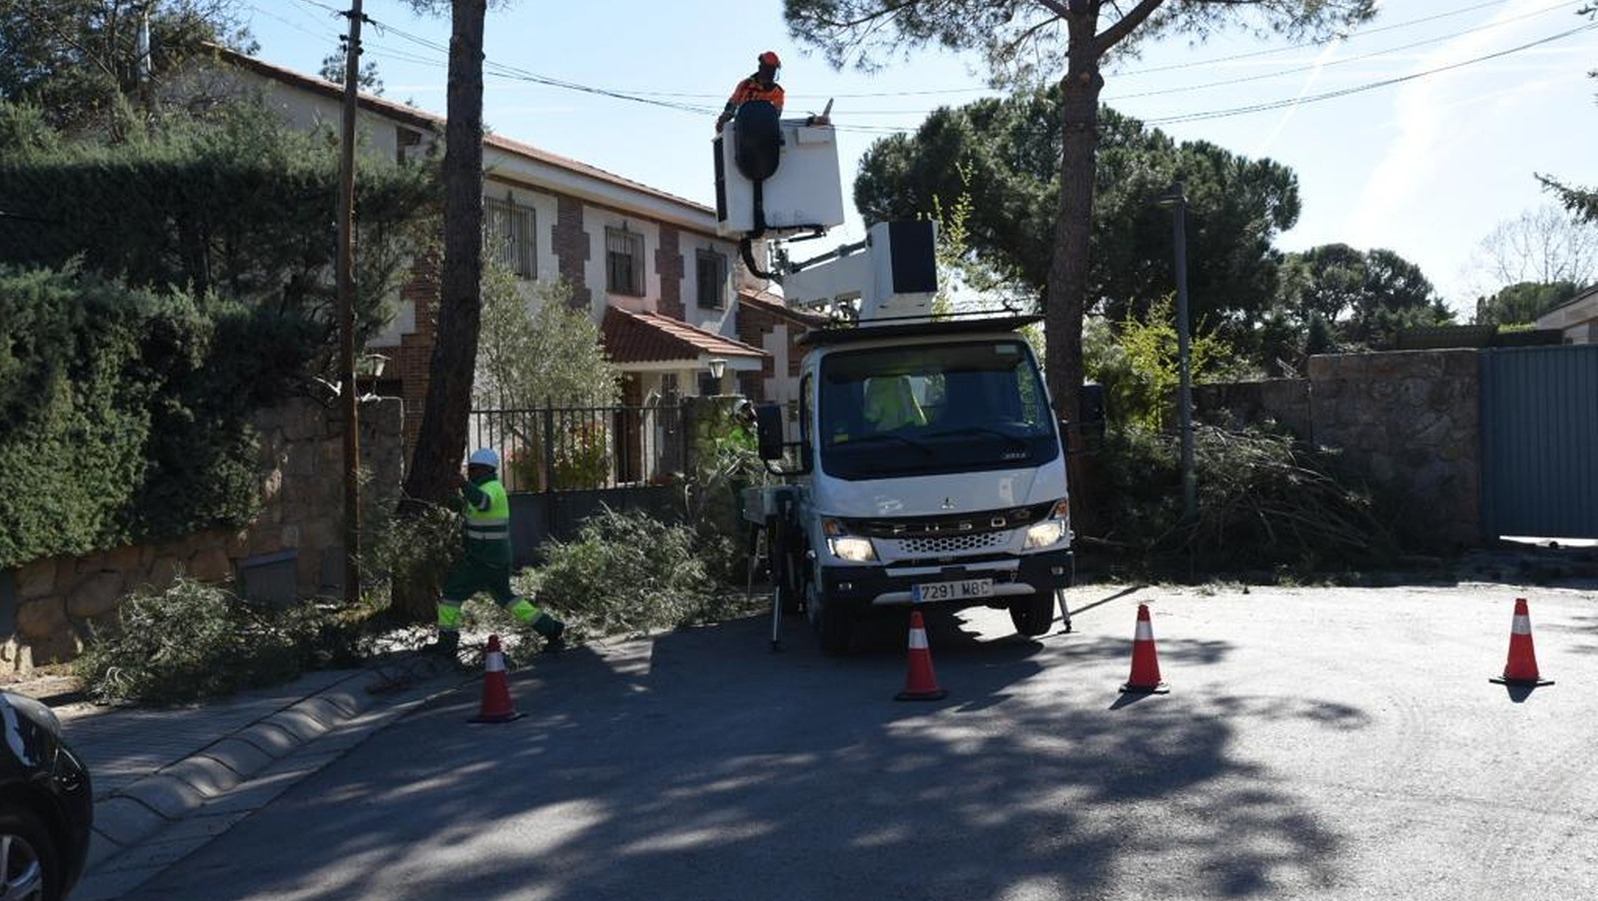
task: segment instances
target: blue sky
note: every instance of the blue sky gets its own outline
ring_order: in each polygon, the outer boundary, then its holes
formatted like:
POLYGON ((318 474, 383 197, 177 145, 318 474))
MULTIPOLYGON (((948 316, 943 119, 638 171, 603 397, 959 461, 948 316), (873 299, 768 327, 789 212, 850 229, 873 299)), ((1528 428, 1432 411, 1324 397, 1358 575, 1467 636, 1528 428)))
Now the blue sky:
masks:
MULTIPOLYGON (((1103 101, 1182 140, 1207 140, 1249 158, 1269 157, 1297 172, 1303 208, 1298 224, 1277 242, 1286 251, 1339 241, 1361 249, 1388 248, 1418 265, 1454 307, 1468 317, 1475 296, 1500 286, 1480 271, 1480 243, 1497 227, 1551 202, 1533 173, 1552 174, 1575 184, 1598 187, 1598 78, 1598 28, 1556 37, 1593 22, 1576 14, 1583 0, 1383 0, 1378 19, 1345 40, 1304 47, 1228 34, 1193 48, 1179 41, 1146 46, 1140 58, 1110 60, 1103 101)), ((539 0, 512 0, 488 13, 485 119, 491 130, 709 205, 714 198, 709 147, 714 117, 731 88, 764 49, 780 52, 790 114, 821 109, 831 97, 846 182, 871 142, 896 130, 912 131, 929 111, 989 94, 979 61, 928 48, 890 59, 875 74, 835 70, 787 37, 779 0, 698 0, 683 4, 623 0, 574 4, 539 0)), ((365 57, 377 63, 386 98, 444 113, 448 17, 417 17, 401 0, 366 0, 365 57)), ((347 0, 246 0, 244 11, 263 60, 311 74, 337 46, 347 0)), ((860 237, 858 218, 833 233, 840 244, 860 237)))

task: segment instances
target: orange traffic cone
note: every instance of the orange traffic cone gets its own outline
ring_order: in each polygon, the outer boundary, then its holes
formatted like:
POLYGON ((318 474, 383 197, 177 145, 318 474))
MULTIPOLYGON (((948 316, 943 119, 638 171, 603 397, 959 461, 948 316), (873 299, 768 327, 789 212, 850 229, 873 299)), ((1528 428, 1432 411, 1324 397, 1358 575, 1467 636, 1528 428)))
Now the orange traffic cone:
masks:
POLYGON ((1525 598, 1517 598, 1514 610, 1507 663, 1502 676, 1490 678, 1491 682, 1512 686, 1531 687, 1554 684, 1551 680, 1541 680, 1536 661, 1527 602, 1525 598))
POLYGON ((1149 612, 1146 604, 1139 604, 1130 677, 1118 691, 1125 693, 1169 693, 1169 686, 1161 678, 1149 612))
POLYGON ((944 698, 948 693, 937 685, 923 619, 920 611, 912 611, 910 619, 908 672, 905 689, 895 696, 895 700, 936 700, 944 698))
POLYGON ((485 669, 485 681, 479 714, 469 721, 475 723, 500 723, 514 721, 522 716, 515 708, 510 696, 505 663, 498 635, 490 635, 484 655, 485 669))

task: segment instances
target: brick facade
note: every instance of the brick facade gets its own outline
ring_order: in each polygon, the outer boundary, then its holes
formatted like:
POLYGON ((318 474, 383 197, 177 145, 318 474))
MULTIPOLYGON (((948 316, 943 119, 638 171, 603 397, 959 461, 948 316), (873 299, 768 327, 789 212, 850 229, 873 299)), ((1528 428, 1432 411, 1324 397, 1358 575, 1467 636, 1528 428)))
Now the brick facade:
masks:
POLYGON ((682 290, 685 269, 681 252, 680 232, 677 228, 663 224, 659 228, 659 243, 655 263, 660 283, 660 290, 657 311, 666 316, 686 320, 682 290))
POLYGON ((798 336, 822 321, 820 317, 804 315, 787 309, 779 298, 766 299, 753 297, 740 291, 737 321, 737 341, 768 352, 760 372, 738 372, 738 391, 755 402, 779 401, 767 387, 779 381, 796 382, 800 373, 803 350, 797 346, 798 336), (777 338, 779 334, 786 334, 786 343, 777 338))
POLYGON ((584 206, 580 200, 564 195, 557 195, 558 213, 553 229, 553 249, 558 261, 558 273, 571 287, 570 303, 576 309, 590 309, 593 301, 593 293, 586 280, 586 264, 591 254, 590 236, 583 226, 584 206))
POLYGON ((401 299, 414 305, 415 330, 402 336, 398 350, 389 349, 397 357, 391 361, 392 370, 385 369, 385 379, 399 379, 404 421, 404 447, 415 447, 429 387, 431 360, 435 344, 439 293, 440 258, 436 252, 415 262, 409 279, 401 290, 401 299))

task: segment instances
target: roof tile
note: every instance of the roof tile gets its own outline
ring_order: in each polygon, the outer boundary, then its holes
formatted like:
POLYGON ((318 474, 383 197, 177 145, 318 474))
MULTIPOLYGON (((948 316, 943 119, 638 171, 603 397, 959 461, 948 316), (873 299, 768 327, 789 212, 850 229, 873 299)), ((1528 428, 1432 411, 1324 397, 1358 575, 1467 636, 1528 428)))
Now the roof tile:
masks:
POLYGON ((602 339, 611 361, 617 364, 678 361, 695 362, 704 354, 726 357, 764 358, 768 355, 761 350, 664 315, 647 312, 629 312, 616 307, 607 307, 601 325, 602 339))

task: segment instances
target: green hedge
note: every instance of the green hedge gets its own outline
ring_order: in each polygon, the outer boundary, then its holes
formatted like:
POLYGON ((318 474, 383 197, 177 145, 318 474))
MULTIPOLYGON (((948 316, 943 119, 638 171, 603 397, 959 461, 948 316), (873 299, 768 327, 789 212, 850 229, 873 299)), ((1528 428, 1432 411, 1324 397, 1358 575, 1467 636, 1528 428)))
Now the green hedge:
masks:
POLYGON ((131 290, 79 272, 0 267, 0 568, 59 555, 79 555, 143 541, 173 538, 210 526, 243 526, 255 517, 260 501, 251 412, 291 392, 327 338, 327 327, 300 315, 181 294, 131 290))
MULTIPOLYGON (((337 246, 339 163, 336 143, 326 135, 292 132, 271 111, 243 105, 204 121, 178 121, 159 133, 112 145, 34 137, 20 115, 0 116, 0 212, 0 264, 61 269, 75 261, 82 269, 133 287, 186 290, 199 297, 214 294, 306 315, 334 318, 337 294, 333 276, 337 246)), ((361 152, 356 175, 356 314, 362 340, 383 327, 393 312, 386 304, 408 272, 409 260, 436 244, 439 188, 432 165, 401 166, 361 152)))
MULTIPOLYGON (((220 107, 198 118, 171 117, 158 130, 139 130, 118 141, 91 141, 52 132, 36 108, 0 103, 0 293, 0 566, 180 536, 210 526, 243 526, 257 513, 259 490, 251 416, 256 409, 279 402, 314 374, 331 375, 336 347, 333 337, 339 160, 334 135, 297 133, 264 106, 247 103, 220 107)), ((383 327, 392 312, 387 306, 413 261, 436 247, 438 185, 432 164, 400 166, 362 152, 356 177, 356 310, 358 342, 383 327)))

